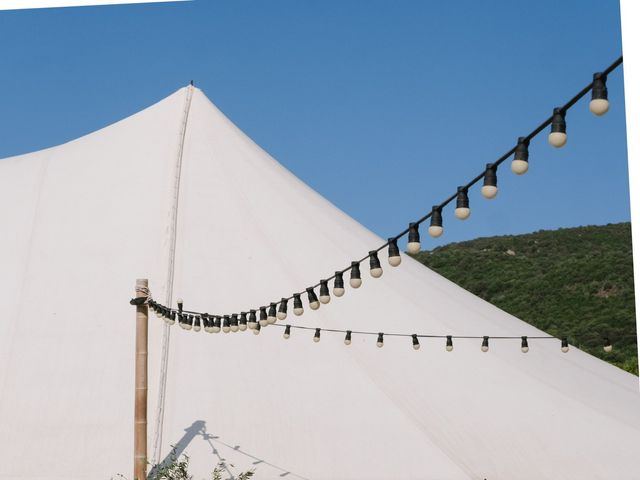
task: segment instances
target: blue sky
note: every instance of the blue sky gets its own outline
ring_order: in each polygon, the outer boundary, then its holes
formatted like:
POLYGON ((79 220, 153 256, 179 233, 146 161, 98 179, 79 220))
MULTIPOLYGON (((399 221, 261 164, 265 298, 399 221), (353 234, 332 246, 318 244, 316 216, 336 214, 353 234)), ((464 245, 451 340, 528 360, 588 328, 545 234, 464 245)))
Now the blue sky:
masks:
MULTIPOLYGON (((261 146, 320 193, 382 237, 393 235, 464 184, 549 115, 553 107, 567 100, 621 53, 619 6, 615 1, 415 1, 230 1, 200 0, 187 3, 96 7, 0 12, 1 158, 59 144, 110 124, 163 98, 194 79, 214 103, 261 146)), ((530 170, 523 178, 511 174, 507 163, 499 172, 500 195, 493 201, 482 199, 477 188, 470 192, 472 215, 465 223, 455 219, 450 208, 444 212, 445 234, 440 240, 424 240, 425 247, 482 236, 520 233, 552 228, 626 221, 630 219, 622 72, 620 68, 609 77, 610 113, 599 119, 588 112, 588 99, 581 102, 567 115, 569 142, 559 151, 547 145, 546 132, 531 143, 530 170)))

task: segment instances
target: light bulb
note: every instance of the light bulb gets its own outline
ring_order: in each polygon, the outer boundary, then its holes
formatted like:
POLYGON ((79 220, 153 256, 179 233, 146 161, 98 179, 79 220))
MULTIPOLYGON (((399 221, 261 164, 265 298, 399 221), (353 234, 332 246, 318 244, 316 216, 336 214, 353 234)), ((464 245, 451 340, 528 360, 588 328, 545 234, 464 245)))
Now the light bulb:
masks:
POLYGON ((287 305, 288 301, 286 298, 282 298, 279 307, 277 314, 277 318, 278 320, 282 320, 286 319, 287 315, 287 305))
POLYGON ((327 280, 321 280, 320 283, 319 297, 319 301, 323 304, 327 304, 330 302, 331 298, 329 293, 328 282, 327 280))
POLYGON ((310 287, 306 289, 306 290, 308 297, 309 306, 312 310, 316 310, 320 308, 320 303, 312 287, 310 287))
POLYGON ((428 231, 430 236, 436 238, 441 236, 443 232, 442 221, 442 215, 441 208, 437 206, 433 206, 431 211, 430 224, 428 231))
POLYGON ((388 262, 392 267, 396 267, 400 265, 402 260, 400 254, 399 248, 397 244, 397 238, 388 238, 388 262))
POLYGON ((412 254, 416 254, 420 252, 421 245, 420 244, 420 238, 419 231, 417 223, 409 223, 408 241, 407 246, 407 251, 412 254))
POLYGON ((487 352, 489 349, 489 337, 484 335, 482 344, 481 349, 482 352, 487 352))
POLYGON ((462 220, 466 220, 470 215, 469 201, 468 194, 468 189, 463 186, 457 187, 456 204, 455 215, 458 219, 462 220))
POLYGON ((201 318, 198 316, 196 316, 194 320, 193 330, 198 333, 201 329, 201 318))
POLYGON ((268 323, 268 317, 266 309, 266 307, 260 307, 259 309, 260 313, 259 318, 259 323, 261 327, 265 327, 268 323))
POLYGON ((222 329, 223 333, 229 333, 231 329, 230 328, 230 321, 229 317, 225 315, 223 318, 223 322, 222 329))
POLYGON ((170 313, 167 320, 167 324, 170 325, 170 326, 175 324, 176 322, 176 313, 175 311, 170 313))
POLYGON ((604 342, 603 350, 608 353, 612 351, 613 347, 609 339, 610 338, 606 338, 605 337, 604 342))
POLYGON ((359 262, 355 261, 351 262, 350 285, 353 288, 359 288, 362 284, 361 276, 359 266, 359 262))
POLYGON ((383 333, 379 333, 377 339, 376 345, 378 348, 382 348, 384 345, 384 335, 383 333))
POLYGON ((453 349, 452 335, 448 335, 446 338, 446 350, 447 352, 451 352, 453 349))
POLYGON ((237 314, 233 314, 232 316, 231 314, 230 327, 231 332, 236 332, 239 330, 239 326, 237 314))
POLYGON ((185 330, 192 330, 193 326, 193 323, 194 319, 193 315, 187 315, 186 318, 186 322, 184 325, 185 330))
POLYGON ((529 142, 525 137, 519 137, 517 145, 514 153, 514 157, 511 164, 511 168, 514 173, 518 175, 522 175, 528 171, 529 164, 528 162, 529 154, 528 150, 529 142))
POLYGON ((255 329, 258 324, 256 314, 256 310, 250 310, 249 315, 248 324, 248 328, 252 330, 255 329))
POLYGON ((345 292, 344 286, 343 273, 341 272, 335 272, 333 292, 334 296, 339 297, 343 296, 345 292))
POLYGON ((369 251, 370 274, 373 278, 377 278, 381 277, 383 273, 377 251, 369 251))
POLYGON ((346 345, 350 345, 351 343, 351 335, 352 333, 349 329, 346 333, 344 341, 345 346, 346 345))
POLYGON ((318 343, 320 340, 320 333, 321 329, 320 328, 316 328, 315 333, 313 339, 314 342, 318 343))
POLYGON ((182 313, 183 307, 183 300, 182 298, 178 298, 176 302, 177 304, 179 313, 182 313))
POLYGON ((293 311, 296 316, 301 316, 304 312, 301 299, 299 293, 297 293, 293 295, 294 299, 294 307, 293 311))
POLYGON ((589 104, 589 108, 592 113, 598 116, 601 116, 607 113, 609 109, 609 101, 606 99, 592 99, 589 104))
POLYGON ((553 146, 557 148, 563 147, 567 141, 565 113, 561 108, 556 107, 553 111, 552 121, 551 126, 551 131, 548 138, 549 143, 553 146))
POLYGON ((203 330, 208 333, 213 333, 211 327, 212 329, 212 319, 209 318, 208 313, 202 313, 203 330))
POLYGON ((593 75, 592 98, 589 105, 590 111, 597 116, 601 116, 607 113, 609 109, 608 93, 606 85, 607 76, 599 71, 593 75))
POLYGON ((259 322, 253 330, 253 334, 255 335, 259 335, 262 327, 260 326, 259 322))
POLYGON ((567 353, 569 350, 569 346, 568 341, 566 337, 563 337, 561 340, 561 350, 563 353, 567 353))
POLYGON ((521 339, 521 349, 522 353, 526 353, 529 351, 528 340, 526 336, 522 336, 521 339))
POLYGON ((290 337, 291 329, 291 325, 287 325, 286 324, 285 329, 283 336, 284 339, 289 339, 290 337))
POLYGON ((483 180, 483 185, 481 189, 481 193, 484 197, 488 199, 492 199, 496 197, 498 191, 497 186, 497 167, 490 163, 486 165, 483 180))
POLYGON ((239 330, 242 331, 246 331, 247 329, 247 313, 245 312, 241 312, 239 322, 239 330))
POLYGON ((212 328, 212 333, 219 333, 221 330, 221 320, 219 316, 215 316, 217 317, 214 317, 212 328))
POLYGON ((269 307, 267 319, 268 324, 273 324, 275 323, 277 319, 276 314, 276 303, 271 302, 269 307))
POLYGON ((420 349, 420 345, 417 334, 412 334, 412 346, 414 350, 418 350, 420 349))

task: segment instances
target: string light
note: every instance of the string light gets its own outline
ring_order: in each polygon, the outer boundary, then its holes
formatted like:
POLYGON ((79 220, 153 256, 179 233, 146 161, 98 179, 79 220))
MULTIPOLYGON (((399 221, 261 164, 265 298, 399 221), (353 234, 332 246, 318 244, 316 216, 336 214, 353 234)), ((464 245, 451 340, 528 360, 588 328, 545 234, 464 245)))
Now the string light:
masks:
POLYGON ((417 223, 413 222, 409 224, 407 251, 412 254, 416 254, 420 252, 421 247, 420 240, 419 227, 417 223))
POLYGON ((559 107, 555 107, 553 111, 552 121, 551 126, 551 131, 548 138, 549 143, 553 146, 557 148, 561 148, 566 144, 567 140, 566 128, 565 113, 566 112, 559 107))
POLYGON ((220 332, 221 330, 221 326, 220 322, 219 317, 214 316, 210 316, 209 318, 210 326, 210 333, 215 334, 220 332))
POLYGON ((383 273, 377 251, 369 251, 370 274, 373 278, 377 278, 381 277, 383 273))
POLYGON ((245 312, 241 312, 239 322, 239 330, 242 331, 246 331, 247 329, 247 313, 245 312))
POLYGON ((445 348, 447 352, 449 352, 453 351, 453 342, 452 337, 451 335, 447 335, 446 338, 446 346, 445 348))
POLYGON ((223 322, 222 329, 223 333, 229 333, 231 329, 230 326, 230 321, 229 317, 225 315, 223 318, 223 322))
MULTIPOLYGON (((432 208, 431 212, 414 222, 410 223, 408 228, 396 236, 388 239, 387 243, 360 260, 351 262, 351 274, 350 283, 353 288, 359 288, 362 283, 359 266, 366 258, 370 259, 371 273, 382 271, 377 254, 386 245, 389 249, 388 261, 393 267, 402 263, 397 244, 398 239, 408 234, 407 252, 414 254, 419 253, 421 247, 420 242, 419 225, 431 217, 429 232, 433 236, 440 236, 442 232, 442 209, 455 199, 456 203, 456 217, 463 220, 469 217, 468 189, 483 179, 481 194, 487 198, 495 198, 497 194, 497 167, 513 154, 512 169, 516 174, 524 174, 528 169, 528 151, 529 141, 550 125, 549 143, 558 148, 566 144, 566 111, 591 90, 592 98, 589 107, 594 114, 601 115, 608 111, 609 105, 606 85, 607 75, 622 64, 622 56, 603 71, 594 74, 592 82, 561 107, 554 108, 553 115, 537 127, 527 136, 518 138, 518 144, 493 163, 486 164, 484 172, 473 179, 467 185, 458 187, 457 193, 432 208)), ((177 298, 178 312, 152 301, 148 302, 157 315, 169 325, 175 324, 177 318, 181 327, 188 329, 200 330, 202 321, 206 329, 215 334, 219 330, 223 317, 222 330, 226 333, 231 330, 232 323, 239 331, 244 322, 239 322, 235 314, 231 322, 228 314, 223 316, 203 314, 196 316, 183 314, 196 312, 183 312, 183 300, 177 298)), ((266 318, 268 324, 276 319, 286 319, 287 300, 294 299, 294 314, 302 316, 303 310, 300 293, 294 293, 291 297, 281 299, 280 308, 275 312, 275 303, 271 303, 268 317, 265 311, 266 307, 260 307, 260 323, 256 322, 256 310, 250 310, 247 327, 258 334, 266 318)), ((329 280, 334 279, 333 293, 337 297, 344 295, 344 284, 343 275, 349 268, 336 272, 333 276, 306 290, 312 293, 309 298, 311 309, 320 305, 314 291, 315 287, 320 286, 322 300, 330 301, 327 284, 329 280)), ((569 349, 567 337, 563 337, 561 343, 561 350, 566 353, 569 349)), ((452 335, 447 335, 446 351, 453 351, 452 335)), ((611 351, 610 342, 604 345, 605 351, 611 351)), ((484 343, 488 351, 488 337, 482 337, 484 343)), ((420 337, 416 334, 398 334, 404 336, 420 337)), ((519 338, 525 343, 528 337, 512 337, 519 338)), ((130 303, 140 305, 135 299, 130 303)), ((444 337, 442 336, 426 335, 430 337, 444 337)), ((555 338, 553 337, 534 337, 538 338, 555 338)), ((374 334, 370 332, 357 332, 361 333, 374 334)))
POLYGON ((239 329, 238 319, 237 314, 233 314, 234 315, 231 315, 230 326, 230 330, 234 333, 238 331, 239 329))
POLYGON ((269 307, 267 318, 267 323, 269 324, 273 324, 275 323, 277 319, 276 314, 276 304, 272 302, 269 307))
POLYGON ((316 310, 320 308, 320 303, 316 294, 315 293, 314 288, 310 287, 306 289, 306 290, 308 297, 309 306, 312 310, 316 310))
POLYGON ((295 316, 301 316, 304 312, 304 311, 301 299, 299 293, 297 293, 293 295, 294 299, 294 307, 293 311, 295 316))
POLYGON ((211 328, 210 319, 209 321, 208 313, 203 313, 201 317, 202 319, 203 326, 203 330, 207 333, 212 333, 211 328))
POLYGON ((392 267, 396 267, 400 265, 402 260, 400 254, 399 248, 397 244, 397 238, 388 238, 388 262, 392 267))
POLYGON ((219 333, 221 330, 221 319, 219 316, 215 316, 217 317, 214 317, 212 328, 212 333, 219 333))
POLYGON ((494 199, 497 195, 498 190, 497 187, 497 166, 491 163, 487 163, 485 171, 483 177, 483 185, 481 189, 481 193, 485 198, 490 199, 494 199))
MULTIPOLYGON (((315 331, 314 342, 319 342, 321 330, 336 333, 345 333, 344 342, 346 346, 351 344, 353 334, 364 335, 377 335, 376 345, 380 348, 384 346, 384 336, 411 338, 413 349, 417 350, 421 348, 419 338, 442 338, 446 339, 445 349, 449 352, 453 351, 453 338, 472 339, 482 339, 481 352, 489 352, 489 338, 501 340, 519 339, 522 353, 529 353, 529 339, 544 340, 558 340, 553 336, 499 336, 495 337, 483 336, 416 334, 374 332, 370 331, 358 331, 335 329, 325 329, 295 325, 289 325, 275 324, 284 328, 283 338, 288 339, 293 328, 315 331)), ((191 324, 196 331, 196 325, 205 325, 205 332, 216 333, 220 331, 221 316, 213 316, 207 313, 189 312, 184 311, 180 314, 173 310, 156 303, 153 308, 159 310, 163 313, 162 318, 177 316, 185 329, 191 324)), ((261 331, 262 325, 255 321, 256 310, 251 310, 248 315, 248 321, 246 311, 240 314, 224 315, 223 332, 228 333, 235 324, 241 325, 245 324, 257 334, 261 331), (254 323, 255 327, 251 328, 254 323)), ((569 352, 568 338, 565 336, 560 338, 562 352, 569 352)), ((607 352, 611 352, 613 347, 608 337, 604 337, 603 349, 607 352)))
POLYGON ((461 220, 466 220, 470 215, 469 201, 468 194, 468 189, 463 186, 457 187, 456 200, 456 208, 454 212, 456 217, 461 220))
POLYGON ((360 274, 359 262, 355 261, 351 261, 350 284, 351 288, 358 288, 362 285, 361 272, 360 274))
POLYGON ((287 305, 288 301, 286 298, 282 298, 280 304, 277 314, 277 319, 282 320, 286 319, 287 315, 287 305))
POLYGON ((597 72, 593 76, 592 99, 589 104, 589 108, 592 113, 598 116, 601 116, 607 113, 609 109, 608 93, 606 85, 607 76, 601 72, 597 72))
POLYGON ((437 238, 441 236, 443 232, 442 221, 442 211, 441 207, 437 206, 433 206, 431 213, 430 225, 428 230, 430 237, 437 238))
POLYGON ((330 302, 331 298, 329 292, 328 284, 328 280, 321 280, 320 283, 319 299, 322 304, 327 304, 330 302))
POLYGON ((343 272, 335 272, 334 281, 333 294, 337 297, 341 297, 343 296, 345 292, 343 276, 343 272))
POLYGON ((528 149, 529 145, 529 140, 525 137, 519 137, 517 145, 514 153, 514 157, 511 166, 512 172, 518 175, 522 175, 528 171, 529 164, 528 163, 529 153, 528 149))
POLYGON ((249 313, 248 326, 248 328, 252 330, 256 328, 258 324, 257 321, 256 312, 257 311, 252 309, 249 313))
POLYGON ((259 318, 259 324, 262 328, 268 325, 268 317, 266 309, 266 307, 260 307, 259 310, 260 313, 259 318))

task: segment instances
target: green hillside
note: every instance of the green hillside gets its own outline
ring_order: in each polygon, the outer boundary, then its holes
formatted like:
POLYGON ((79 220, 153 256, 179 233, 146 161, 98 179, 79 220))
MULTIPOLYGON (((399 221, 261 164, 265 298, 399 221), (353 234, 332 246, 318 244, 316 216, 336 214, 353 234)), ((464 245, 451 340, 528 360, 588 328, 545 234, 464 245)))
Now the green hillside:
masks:
POLYGON ((459 285, 502 309, 555 336, 567 335, 571 342, 592 354, 628 371, 638 374, 631 233, 630 223, 622 223, 536 232, 524 235, 483 238, 448 245, 420 253, 415 257, 424 264, 459 285), (613 352, 605 353, 602 347, 603 337, 609 337, 614 346, 613 352))

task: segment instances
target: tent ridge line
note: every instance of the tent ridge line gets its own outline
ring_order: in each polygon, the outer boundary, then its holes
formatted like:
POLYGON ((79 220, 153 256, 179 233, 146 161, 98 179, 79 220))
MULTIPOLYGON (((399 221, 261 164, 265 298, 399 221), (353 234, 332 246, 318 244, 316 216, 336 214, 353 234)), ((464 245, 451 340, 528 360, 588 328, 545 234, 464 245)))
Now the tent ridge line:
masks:
MULTIPOLYGON (((168 255, 166 300, 169 305, 172 301, 175 266, 175 255, 177 239, 178 213, 181 175, 183 160, 183 153, 189 115, 194 89, 193 85, 188 85, 186 89, 186 95, 179 135, 178 148, 176 156, 172 203, 170 213, 169 250, 168 255)), ((166 391, 170 334, 170 330, 166 324, 163 329, 161 356, 160 360, 161 364, 153 444, 153 454, 151 458, 151 464, 157 464, 161 455, 162 434, 164 418, 164 407, 166 395, 166 391)))

